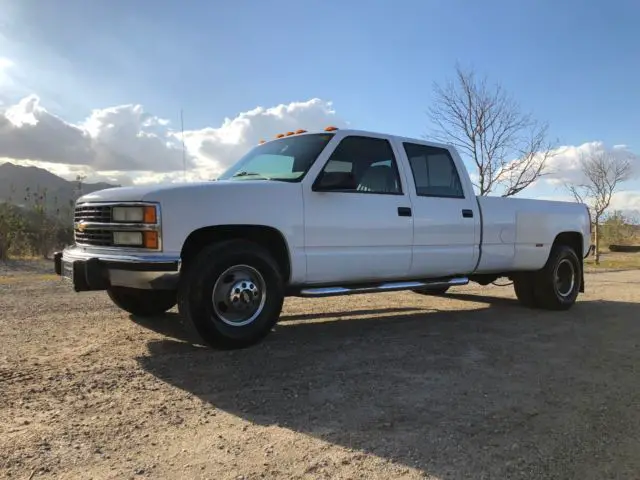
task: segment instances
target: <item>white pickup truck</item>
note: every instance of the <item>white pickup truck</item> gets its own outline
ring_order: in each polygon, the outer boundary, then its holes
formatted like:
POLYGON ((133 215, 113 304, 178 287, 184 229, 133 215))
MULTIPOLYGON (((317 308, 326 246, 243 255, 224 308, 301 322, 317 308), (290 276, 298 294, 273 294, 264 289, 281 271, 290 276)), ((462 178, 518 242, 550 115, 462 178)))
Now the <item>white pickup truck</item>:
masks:
POLYGON ((589 254, 591 224, 587 206, 578 203, 477 196, 462 160, 452 146, 398 136, 330 127, 320 132, 293 131, 256 146, 214 182, 113 188, 79 197, 75 209, 75 244, 54 255, 56 273, 70 280, 76 291, 106 290, 115 305, 134 315, 154 317, 177 305, 182 319, 209 347, 238 348, 257 343, 269 333, 278 320, 285 296, 318 297, 347 294, 412 290, 419 294, 442 295, 451 287, 474 281, 485 286, 503 276, 512 279, 517 297, 527 307, 554 310, 569 309, 584 290, 583 259, 589 254))

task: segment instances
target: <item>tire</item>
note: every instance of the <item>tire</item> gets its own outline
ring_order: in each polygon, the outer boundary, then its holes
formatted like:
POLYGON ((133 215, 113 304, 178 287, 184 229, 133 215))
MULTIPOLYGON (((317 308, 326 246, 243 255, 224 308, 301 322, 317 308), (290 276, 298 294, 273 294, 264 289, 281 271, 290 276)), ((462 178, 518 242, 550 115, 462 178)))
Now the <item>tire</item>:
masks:
POLYGON ((451 287, 445 286, 447 287, 437 287, 431 288, 427 287, 419 289, 417 289, 411 290, 415 293, 423 295, 434 296, 444 295, 449 289, 451 287))
POLYGON ((551 250, 550 255, 544 267, 539 271, 535 273, 535 295, 537 306, 542 309, 553 310, 567 310, 572 307, 576 300, 581 286, 582 270, 582 264, 574 250, 567 245, 554 245, 551 250))
POLYGON ((176 291, 172 290, 148 290, 123 287, 112 287, 107 290, 108 296, 113 302, 119 308, 137 316, 144 317, 160 315, 171 309, 177 302, 176 291))
POLYGON ((535 295, 535 286, 534 279, 532 274, 523 274, 513 279, 514 290, 517 298, 522 305, 529 308, 535 308, 537 305, 537 301, 535 295))
POLYGON ((278 265, 267 250, 255 243, 243 240, 230 240, 207 246, 198 253, 183 272, 178 291, 178 307, 185 327, 200 338, 205 345, 219 349, 232 349, 243 348, 256 344, 268 335, 279 319, 284 299, 284 283, 278 265))

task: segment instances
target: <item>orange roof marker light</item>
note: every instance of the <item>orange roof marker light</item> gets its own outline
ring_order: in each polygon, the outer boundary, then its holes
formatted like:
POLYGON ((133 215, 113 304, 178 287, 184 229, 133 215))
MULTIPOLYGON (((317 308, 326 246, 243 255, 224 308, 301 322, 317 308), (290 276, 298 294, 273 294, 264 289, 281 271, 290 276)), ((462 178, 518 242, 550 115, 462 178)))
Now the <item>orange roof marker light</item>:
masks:
POLYGON ((286 135, 282 134, 278 134, 274 137, 277 138, 282 138, 286 135))
POLYGON ((338 128, 334 126, 329 126, 325 128, 324 131, 329 132, 338 130, 338 128))
POLYGON ((267 142, 263 139, 262 138, 259 142, 259 144, 263 144, 267 142))
POLYGON ((295 134, 295 132, 291 131, 290 131, 286 133, 286 136, 291 136, 295 134))
POLYGON ((300 134, 305 133, 308 131, 301 129, 300 129, 296 131, 295 134, 300 134))

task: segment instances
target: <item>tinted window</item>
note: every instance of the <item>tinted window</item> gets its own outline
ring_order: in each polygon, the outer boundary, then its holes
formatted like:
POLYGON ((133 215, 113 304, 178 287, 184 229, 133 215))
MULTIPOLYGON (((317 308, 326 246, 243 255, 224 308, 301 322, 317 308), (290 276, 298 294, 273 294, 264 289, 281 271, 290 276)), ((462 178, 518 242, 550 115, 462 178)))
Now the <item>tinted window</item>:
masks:
POLYGON ((416 185, 416 193, 420 196, 432 196, 443 197, 464 198, 464 194, 458 173, 452 158, 446 149, 417 144, 405 143, 404 147, 412 170, 414 181, 416 185))
POLYGON ((354 176, 357 186, 356 191, 368 193, 401 194, 402 190, 400 182, 395 158, 391 146, 387 140, 369 137, 357 136, 348 136, 342 140, 332 154, 323 170, 327 172, 350 172, 354 176))

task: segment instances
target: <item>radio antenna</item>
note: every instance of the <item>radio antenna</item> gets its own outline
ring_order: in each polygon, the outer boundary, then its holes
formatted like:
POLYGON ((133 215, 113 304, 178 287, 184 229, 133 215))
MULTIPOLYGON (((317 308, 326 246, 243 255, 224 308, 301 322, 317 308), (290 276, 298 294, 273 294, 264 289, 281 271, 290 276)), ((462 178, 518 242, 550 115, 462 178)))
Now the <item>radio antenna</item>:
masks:
POLYGON ((184 137, 184 125, 183 110, 181 107, 180 111, 181 131, 182 150, 183 170, 183 181, 187 182, 186 181, 186 157, 184 137))

